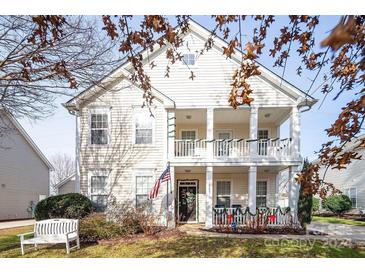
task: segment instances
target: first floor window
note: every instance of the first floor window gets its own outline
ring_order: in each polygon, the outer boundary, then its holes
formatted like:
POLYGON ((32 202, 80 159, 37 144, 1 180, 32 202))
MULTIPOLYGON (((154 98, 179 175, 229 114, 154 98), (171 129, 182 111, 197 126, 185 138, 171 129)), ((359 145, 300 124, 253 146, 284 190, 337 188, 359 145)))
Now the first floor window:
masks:
POLYGON ((257 182, 256 197, 256 204, 257 208, 264 207, 268 206, 267 205, 267 182, 265 181, 259 181, 257 182))
POLYGON ((109 133, 108 110, 102 109, 92 109, 90 112, 90 143, 93 145, 107 145, 109 141, 109 137, 108 139, 109 133))
POLYGON ((345 193, 350 199, 352 203, 352 207, 355 208, 357 207, 357 189, 355 188, 350 188, 346 189, 345 193))
POLYGON ((217 181, 217 206, 227 208, 229 208, 231 204, 231 182, 229 181, 217 181))
POLYGON ((150 113, 146 111, 141 111, 141 109, 139 113, 136 112, 135 115, 135 141, 134 139, 135 144, 152 144, 153 142, 153 117, 151 117, 150 113))
POLYGON ((147 205, 149 205, 148 195, 154 185, 153 176, 149 175, 143 175, 141 176, 136 176, 136 207, 138 208, 143 207, 147 205))
POLYGON ((90 184, 91 190, 91 200, 95 208, 99 211, 104 211, 107 205, 107 197, 108 199, 107 190, 107 181, 108 177, 104 175, 93 175, 89 178, 91 178, 91 186, 90 184))

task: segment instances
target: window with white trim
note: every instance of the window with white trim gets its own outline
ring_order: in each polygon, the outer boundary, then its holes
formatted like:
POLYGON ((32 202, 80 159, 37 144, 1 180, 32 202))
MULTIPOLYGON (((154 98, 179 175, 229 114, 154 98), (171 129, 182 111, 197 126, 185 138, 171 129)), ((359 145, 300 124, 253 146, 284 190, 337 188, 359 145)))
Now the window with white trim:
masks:
POLYGON ((350 199, 352 203, 352 208, 356 208, 357 206, 357 189, 355 188, 350 188, 346 189, 345 193, 350 199))
POLYGON ((153 177, 152 175, 138 175, 135 177, 136 183, 136 208, 143 207, 147 205, 150 206, 149 200, 148 199, 148 195, 152 188, 154 184, 153 177))
POLYGON ((265 181, 257 181, 256 190, 256 207, 258 208, 262 207, 266 207, 267 205, 267 182, 265 181))
POLYGON ((137 144, 153 144, 153 132, 154 122, 153 118, 148 111, 142 111, 140 110, 139 112, 135 112, 134 116, 135 122, 134 120, 135 128, 135 138, 134 143, 137 144))
POLYGON ((97 210, 98 211, 104 211, 107 205, 108 193, 108 178, 107 171, 95 171, 91 173, 90 178, 90 198, 93 205, 97 210))
POLYGON ((184 140, 195 140, 196 138, 196 131, 194 130, 182 130, 181 133, 181 138, 184 140))
POLYGON ((90 112, 90 144, 95 145, 107 145, 109 142, 109 110, 107 109, 91 109, 90 112))
POLYGON ((229 208, 231 204, 231 182, 229 181, 217 181, 217 206, 222 207, 229 208))
POLYGON ((183 54, 183 60, 184 64, 188 65, 189 66, 194 66, 196 62, 196 55, 193 53, 186 53, 188 54, 183 54))

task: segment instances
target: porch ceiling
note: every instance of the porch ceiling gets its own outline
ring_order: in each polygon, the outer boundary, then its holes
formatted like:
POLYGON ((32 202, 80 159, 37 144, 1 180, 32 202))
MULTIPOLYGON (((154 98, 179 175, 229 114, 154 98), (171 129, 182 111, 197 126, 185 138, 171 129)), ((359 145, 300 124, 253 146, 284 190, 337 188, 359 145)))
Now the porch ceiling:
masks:
MULTIPOLYGON (((248 124, 250 115, 250 108, 239 109, 225 108, 223 109, 214 109, 214 123, 217 124, 229 123, 248 124)), ((282 122, 286 120, 289 116, 291 108, 287 107, 270 107, 268 108, 259 108, 258 117, 259 123, 272 123, 277 125, 282 122)), ((179 110, 176 110, 176 122, 180 124, 206 124, 206 109, 183 109, 179 110)))
MULTIPOLYGON (((213 167, 213 172, 216 173, 223 173, 221 174, 227 173, 231 174, 238 173, 247 173, 249 167, 247 166, 217 166, 213 167)), ((203 167, 191 166, 187 166, 183 167, 175 167, 175 173, 187 173, 185 174, 193 173, 191 174, 198 173, 204 173, 206 172, 206 168, 202 166, 203 167)), ((282 166, 268 166, 260 167, 260 165, 257 169, 258 174, 259 173, 276 173, 284 169, 286 168, 282 166)))

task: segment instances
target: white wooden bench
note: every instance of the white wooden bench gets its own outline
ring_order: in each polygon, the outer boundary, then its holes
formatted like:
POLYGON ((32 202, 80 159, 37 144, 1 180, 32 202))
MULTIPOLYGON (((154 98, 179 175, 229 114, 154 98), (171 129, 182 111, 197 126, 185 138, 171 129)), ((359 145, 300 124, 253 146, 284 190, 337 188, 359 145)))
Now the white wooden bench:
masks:
POLYGON ((69 254, 71 249, 77 248, 78 249, 80 248, 79 233, 79 220, 73 219, 49 219, 47 220, 37 221, 34 226, 34 231, 17 235, 20 237, 22 256, 25 252, 24 245, 33 245, 36 249, 38 244, 48 244, 65 243, 66 247, 67 254, 69 254), (34 238, 25 239, 24 236, 34 234, 34 238), (76 245, 70 248, 70 242, 76 241, 76 245))

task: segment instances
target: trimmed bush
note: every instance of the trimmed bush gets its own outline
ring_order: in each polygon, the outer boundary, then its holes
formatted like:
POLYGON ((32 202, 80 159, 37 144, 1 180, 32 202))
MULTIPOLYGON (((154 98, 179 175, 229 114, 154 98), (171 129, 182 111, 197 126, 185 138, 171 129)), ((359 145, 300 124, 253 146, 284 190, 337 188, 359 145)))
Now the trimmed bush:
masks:
POLYGON ((352 204, 350 199, 348 196, 341 194, 339 195, 335 195, 327 197, 323 202, 323 206, 330 211, 338 215, 340 215, 344 213, 352 208, 352 204))
POLYGON ((77 193, 70 193, 68 194, 58 195, 49 197, 41 201, 36 205, 35 212, 35 216, 36 220, 40 220, 56 218, 63 218, 80 219, 86 216, 92 212, 92 203, 87 197, 77 193))
POLYGON ((94 243, 100 240, 112 239, 121 236, 126 235, 125 230, 118 224, 112 221, 107 221, 105 214, 101 213, 92 213, 80 221, 80 241, 84 243, 94 243))
POLYGON ((314 212, 318 212, 320 208, 320 199, 318 198, 313 198, 313 202, 312 211, 314 212))

